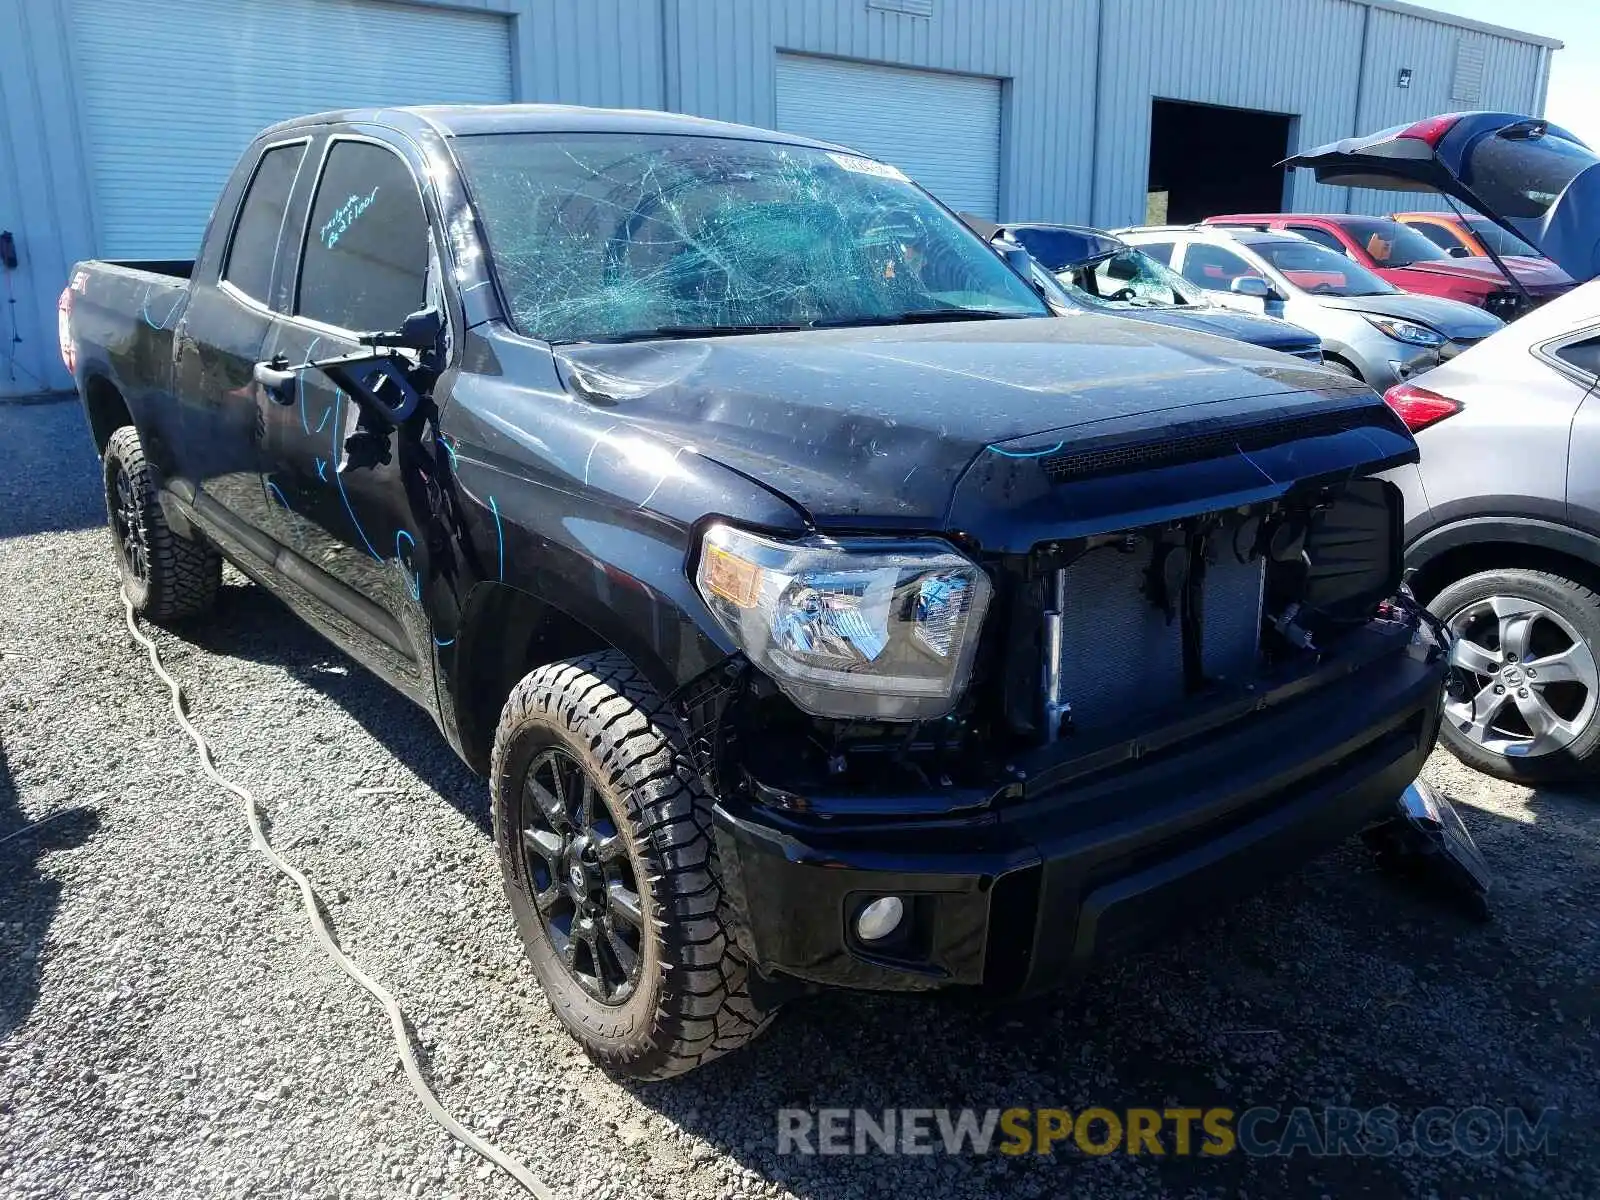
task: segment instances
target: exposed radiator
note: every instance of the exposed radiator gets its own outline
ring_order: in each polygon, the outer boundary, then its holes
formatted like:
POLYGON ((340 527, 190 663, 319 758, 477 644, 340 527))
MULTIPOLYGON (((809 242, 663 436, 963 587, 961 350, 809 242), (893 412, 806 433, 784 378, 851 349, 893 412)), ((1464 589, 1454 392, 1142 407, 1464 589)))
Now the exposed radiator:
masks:
MULTIPOLYGON (((1151 543, 1139 538, 1131 552, 1111 546, 1089 550, 1061 572, 1059 698, 1070 707, 1072 726, 1082 731, 1113 726, 1139 714, 1175 704, 1185 696, 1182 627, 1177 615, 1172 620, 1146 595, 1146 579, 1151 560, 1151 543)), ((1226 549, 1206 569, 1203 585, 1202 665, 1208 679, 1243 678, 1254 670, 1258 652, 1265 565, 1261 558, 1245 565, 1226 549)), ((1046 618, 1046 655, 1051 655, 1050 634, 1057 622, 1046 618)), ((1048 688, 1051 662, 1045 669, 1048 688)))

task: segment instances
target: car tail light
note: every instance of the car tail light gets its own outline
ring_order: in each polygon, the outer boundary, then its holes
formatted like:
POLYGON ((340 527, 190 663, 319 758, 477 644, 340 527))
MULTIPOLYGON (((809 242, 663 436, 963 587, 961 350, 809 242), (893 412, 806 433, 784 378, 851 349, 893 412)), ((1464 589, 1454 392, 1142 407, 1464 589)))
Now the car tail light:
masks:
POLYGON ((1462 411, 1463 407, 1461 402, 1413 384, 1401 383, 1389 389, 1384 396, 1385 403, 1399 416, 1410 431, 1414 434, 1462 411))
POLYGON ((69 286, 62 291, 58 300, 58 337, 60 353, 68 373, 75 374, 76 351, 70 329, 70 320, 72 305, 72 288, 69 286))
POLYGON ((1413 124, 1394 136, 1421 141, 1432 147, 1436 147, 1460 119, 1460 114, 1447 114, 1424 119, 1413 124))

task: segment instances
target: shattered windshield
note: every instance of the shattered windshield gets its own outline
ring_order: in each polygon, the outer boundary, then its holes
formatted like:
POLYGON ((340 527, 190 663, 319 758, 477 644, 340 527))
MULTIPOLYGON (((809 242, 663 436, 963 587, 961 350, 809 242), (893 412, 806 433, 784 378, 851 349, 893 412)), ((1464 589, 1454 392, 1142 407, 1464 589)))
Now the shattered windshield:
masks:
POLYGON ((495 272, 519 332, 550 341, 610 340, 924 320, 1050 315, 1040 298, 980 240, 895 169, 865 158, 793 145, 695 136, 619 133, 523 133, 459 137, 455 148, 486 232, 495 272))
POLYGON ((1139 250, 1125 249, 1111 256, 1060 272, 1057 278, 1089 302, 1103 306, 1118 307, 1149 307, 1204 306, 1206 302, 1200 292, 1176 273, 1139 250))

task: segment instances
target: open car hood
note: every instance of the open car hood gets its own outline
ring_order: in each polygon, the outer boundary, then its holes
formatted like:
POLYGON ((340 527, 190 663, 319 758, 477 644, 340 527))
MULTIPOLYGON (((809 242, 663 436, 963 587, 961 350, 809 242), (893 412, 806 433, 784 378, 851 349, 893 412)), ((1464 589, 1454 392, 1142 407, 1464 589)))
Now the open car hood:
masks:
POLYGON ((1445 193, 1471 207, 1537 248, 1576 280, 1585 281, 1600 275, 1600 159, 1575 135, 1540 118, 1501 112, 1470 112, 1442 115, 1359 138, 1347 139, 1294 155, 1282 165, 1312 169, 1319 181, 1330 185, 1445 193))

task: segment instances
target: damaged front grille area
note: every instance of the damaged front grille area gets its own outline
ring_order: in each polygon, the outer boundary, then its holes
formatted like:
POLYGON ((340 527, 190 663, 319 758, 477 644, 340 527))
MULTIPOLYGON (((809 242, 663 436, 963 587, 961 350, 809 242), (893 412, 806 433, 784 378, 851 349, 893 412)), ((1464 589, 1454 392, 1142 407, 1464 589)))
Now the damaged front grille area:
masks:
POLYGON ((1007 680, 1007 705, 1014 724, 1026 724, 1035 712, 1037 738, 1046 742, 1132 723, 1223 685, 1243 683, 1286 656, 1324 653, 1341 631, 1363 625, 1400 583, 1399 497, 1390 484, 1369 479, 1314 489, 1299 497, 1046 547, 1033 555, 1030 588, 1037 600, 1036 643, 1025 625, 1013 630, 1012 667, 1033 659, 1041 664, 1040 682, 1031 696, 1017 671, 1007 680))
POLYGON ((1241 557, 1233 553, 1237 519, 1191 539, 1180 530, 1149 536, 1132 535, 1085 551, 1069 565, 1056 569, 1049 585, 1053 603, 1044 613, 1045 711, 1042 729, 1049 738, 1075 727, 1094 729, 1148 708, 1168 708, 1207 681, 1243 678, 1255 668, 1259 644, 1266 560, 1260 553, 1241 557))
POLYGON ((673 697, 695 767, 715 796, 741 796, 775 808, 836 814, 941 812, 981 806, 1023 779, 1032 753, 1080 741, 1086 760, 1103 758, 1109 741, 1147 741, 1225 699, 1341 656, 1343 635, 1365 628, 1400 584, 1400 503, 1397 489, 1379 479, 1359 479, 1339 484, 1306 486, 1279 500, 1206 513, 1172 522, 1041 544, 1029 552, 983 560, 996 589, 973 681, 956 712, 937 720, 903 723, 832 720, 805 715, 767 678, 736 657, 673 697))

